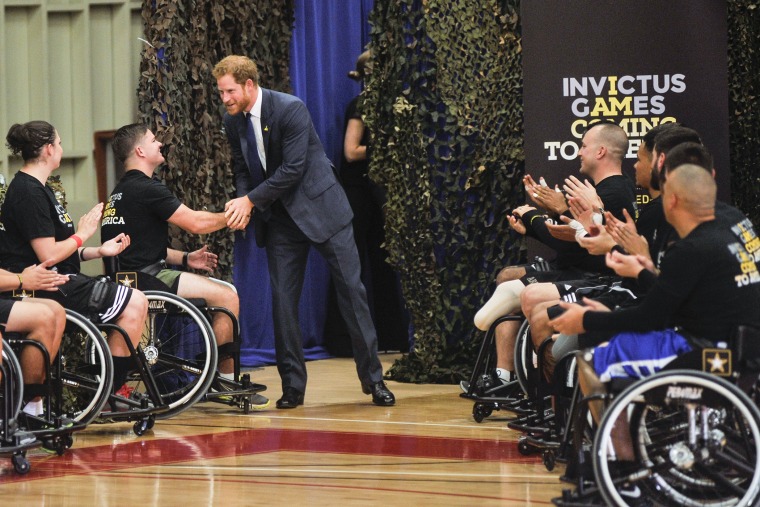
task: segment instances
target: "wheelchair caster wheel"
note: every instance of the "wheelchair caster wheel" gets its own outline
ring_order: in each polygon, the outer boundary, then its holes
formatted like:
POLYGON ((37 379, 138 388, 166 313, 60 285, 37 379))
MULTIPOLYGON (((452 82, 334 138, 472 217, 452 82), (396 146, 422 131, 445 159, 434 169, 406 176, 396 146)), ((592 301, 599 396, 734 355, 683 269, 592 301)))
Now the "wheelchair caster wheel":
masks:
POLYGON ((65 448, 68 449, 72 447, 74 441, 73 436, 69 434, 63 437, 62 436, 62 441, 65 448))
POLYGON ((31 466, 29 462, 26 457, 22 454, 14 454, 11 459, 14 468, 17 473, 21 475, 27 474, 30 470, 31 466))
POLYGON ((136 422, 133 426, 133 432, 138 436, 142 436, 149 428, 149 419, 144 419, 136 422))
POLYGON ((64 455, 67 448, 63 439, 59 437, 53 437, 55 438, 44 439, 42 447, 50 452, 55 452, 59 456, 64 455))
POLYGON ((518 451, 521 455, 526 456, 532 455, 537 452, 536 448, 530 445, 524 437, 521 437, 518 442, 518 451))
POLYGON ((251 401, 249 396, 247 396, 243 398, 242 407, 244 414, 249 414, 251 410, 251 401))
POLYGON ((154 427, 155 421, 155 417, 152 415, 148 417, 147 421, 146 430, 150 430, 154 427))
POLYGON ((542 456, 544 465, 548 472, 552 472, 555 467, 556 462, 556 458, 553 451, 544 451, 542 456))
POLYGON ((491 415, 493 409, 491 407, 481 403, 476 403, 473 407, 473 417, 476 422, 480 423, 487 417, 491 415))

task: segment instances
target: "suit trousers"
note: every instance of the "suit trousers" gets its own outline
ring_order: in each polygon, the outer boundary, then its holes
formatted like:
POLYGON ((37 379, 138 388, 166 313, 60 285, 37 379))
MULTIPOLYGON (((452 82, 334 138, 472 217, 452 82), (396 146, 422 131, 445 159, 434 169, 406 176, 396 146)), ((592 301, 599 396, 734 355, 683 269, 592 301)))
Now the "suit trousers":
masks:
POLYGON ((274 205, 267 225, 266 248, 272 295, 276 360, 283 388, 290 387, 305 393, 307 377, 298 312, 309 248, 313 246, 327 262, 337 294, 339 308, 345 320, 352 343, 357 372, 362 383, 371 384, 382 380, 382 366, 378 357, 377 336, 368 306, 366 291, 360 279, 361 268, 355 242, 351 222, 324 243, 315 243, 304 234, 281 205, 274 205))

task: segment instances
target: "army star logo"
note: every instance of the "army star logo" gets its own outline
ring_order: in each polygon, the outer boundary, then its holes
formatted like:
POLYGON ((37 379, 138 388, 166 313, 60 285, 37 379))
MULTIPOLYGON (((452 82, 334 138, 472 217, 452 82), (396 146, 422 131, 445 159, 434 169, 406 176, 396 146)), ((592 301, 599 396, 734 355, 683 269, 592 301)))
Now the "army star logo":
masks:
POLYGON ((710 372, 714 372, 716 371, 720 372, 724 372, 724 367, 728 360, 721 358, 719 354, 716 352, 712 359, 707 359, 711 366, 710 372))
POLYGON ((137 277, 136 273, 132 272, 120 272, 116 274, 116 282, 127 287, 131 288, 135 286, 137 277), (134 276, 130 279, 130 274, 134 276))
POLYGON ((719 376, 729 376, 732 374, 731 351, 726 349, 703 349, 703 370, 709 373, 715 374, 719 376))

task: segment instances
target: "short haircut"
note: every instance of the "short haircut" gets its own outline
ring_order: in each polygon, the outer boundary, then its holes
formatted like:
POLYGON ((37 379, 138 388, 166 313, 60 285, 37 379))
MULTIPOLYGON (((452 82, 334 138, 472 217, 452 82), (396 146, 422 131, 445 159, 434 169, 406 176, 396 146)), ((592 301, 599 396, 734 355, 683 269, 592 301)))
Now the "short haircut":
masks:
POLYGON ((692 164, 703 168, 709 172, 713 172, 713 159, 709 151, 704 145, 693 142, 686 142, 677 145, 668 152, 665 159, 663 169, 666 173, 683 164, 692 164))
POLYGON ((655 136, 655 148, 658 154, 666 154, 673 148, 679 144, 686 142, 692 142, 702 144, 701 138, 697 132, 689 127, 677 126, 663 131, 655 136))
POLYGON ((676 123, 661 123, 648 131, 642 138, 642 142, 647 150, 651 153, 655 146, 655 142, 656 136, 668 129, 675 127, 680 125, 676 123))
POLYGON ((244 85, 248 79, 251 79, 254 85, 257 85, 259 81, 259 74, 257 66, 251 59, 246 56, 238 55, 230 55, 218 62, 212 71, 213 75, 217 80, 230 73, 238 84, 244 85))
POLYGON ((628 137, 624 130, 617 124, 610 122, 601 122, 590 126, 587 132, 593 129, 597 129, 598 141, 601 145, 605 146, 608 152, 614 158, 621 161, 625 155, 628 149, 629 143, 628 137))
POLYGON ((112 141, 112 147, 115 158, 120 162, 124 164, 128 158, 132 155, 136 146, 148 131, 148 126, 140 123, 135 123, 124 126, 118 129, 115 134, 112 141))
POLYGON ((712 175, 699 166, 692 164, 683 164, 674 168, 670 173, 667 182, 667 188, 678 197, 678 198, 689 211, 696 215, 702 215, 707 211, 714 210, 717 191, 717 187, 712 175))

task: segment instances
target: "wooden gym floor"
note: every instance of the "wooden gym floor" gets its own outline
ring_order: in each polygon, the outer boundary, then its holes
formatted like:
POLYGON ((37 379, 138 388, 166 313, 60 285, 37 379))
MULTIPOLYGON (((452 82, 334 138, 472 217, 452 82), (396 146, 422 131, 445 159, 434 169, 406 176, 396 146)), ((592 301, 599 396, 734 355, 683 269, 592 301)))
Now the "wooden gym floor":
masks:
MULTIPOLYGON (((539 455, 524 457, 517 452, 518 433, 506 428, 507 412, 496 412, 479 425, 471 416, 473 402, 460 398, 458 386, 387 383, 398 399, 395 407, 385 408, 372 405, 369 396, 362 395, 352 359, 330 359, 308 363, 309 382, 304 406, 289 410, 276 410, 273 404, 282 392, 275 366, 253 372, 252 380, 270 387, 264 394, 272 400, 269 409, 245 415, 238 409, 214 403, 201 403, 173 419, 156 422, 154 429, 139 438, 131 432, 132 423, 93 425, 74 435, 74 445, 63 456, 49 455, 36 448, 28 453, 32 469, 26 476, 17 475, 8 458, 0 458, 0 504, 32 507, 110 505, 170 507, 280 505, 341 506, 345 505, 484 506, 545 506, 567 486, 559 481, 563 466, 547 473, 539 455)), ((386 370, 398 356, 387 353, 380 356, 386 370)))

